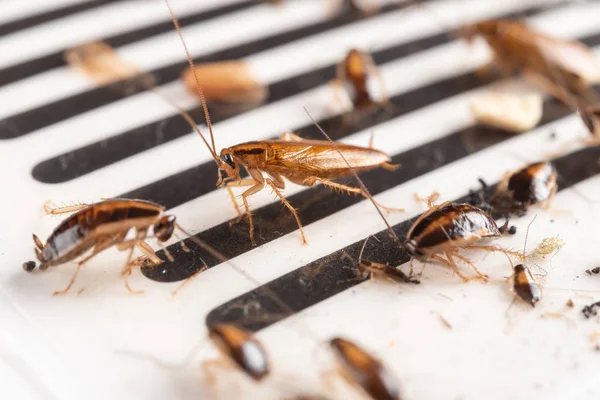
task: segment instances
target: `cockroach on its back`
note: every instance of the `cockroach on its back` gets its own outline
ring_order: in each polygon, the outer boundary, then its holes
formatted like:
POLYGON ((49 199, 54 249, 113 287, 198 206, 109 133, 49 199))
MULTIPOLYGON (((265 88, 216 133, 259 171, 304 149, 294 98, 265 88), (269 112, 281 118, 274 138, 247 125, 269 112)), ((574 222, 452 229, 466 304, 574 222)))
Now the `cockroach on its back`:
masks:
POLYGON ((385 89, 385 84, 381 75, 375 63, 369 54, 357 49, 351 49, 337 66, 336 79, 330 82, 335 92, 338 103, 344 103, 339 96, 338 90, 345 90, 351 101, 354 109, 359 110, 369 109, 374 106, 381 105, 388 106, 389 98, 385 89), (376 78, 379 86, 379 94, 375 93, 373 85, 376 78))
MULTIPOLYGON (((190 56, 178 22, 167 1, 166 2, 176 29, 179 35, 196 82, 196 87, 202 103, 211 138, 211 146, 194 123, 192 124, 206 145, 217 165, 219 177, 217 186, 226 188, 239 216, 242 215, 231 189, 232 186, 249 187, 241 196, 249 223, 250 240, 254 243, 254 227, 247 197, 264 189, 265 185, 269 186, 295 218, 301 234, 302 242, 307 242, 297 213, 280 191, 285 188, 284 178, 294 183, 306 186, 313 186, 319 183, 336 190, 341 190, 351 193, 364 194, 363 190, 334 182, 330 179, 352 175, 352 173, 339 153, 336 147, 325 141, 305 140, 291 133, 284 134, 281 140, 249 142, 223 149, 218 157, 212 128, 203 90, 198 79, 193 61, 190 56), (244 166, 250 177, 241 179, 240 166, 244 166), (224 171, 227 177, 221 176, 224 171)), ((388 163, 392 160, 387 154, 374 149, 340 144, 339 145, 352 167, 361 170, 368 170, 380 167, 391 169, 397 168, 388 163)))
POLYGON ((372 356, 362 348, 356 344, 346 339, 337 337, 330 340, 329 343, 339 361, 344 378, 351 384, 356 384, 367 394, 374 400, 397 400, 401 399, 399 390, 395 383, 392 375, 381 361, 372 356))
MULTIPOLYGON (((54 209, 53 214, 76 211, 76 213, 67 217, 51 234, 44 245, 34 233, 35 253, 40 262, 39 269, 44 271, 49 267, 65 264, 83 256, 91 250, 91 253, 80 260, 69 285, 63 290, 54 294, 66 294, 74 283, 81 267, 92 258, 107 249, 114 246, 121 251, 129 251, 128 258, 123 270, 123 275, 130 275, 132 266, 131 262, 133 251, 137 248, 155 264, 162 262, 146 242, 152 227, 152 237, 157 239, 159 243, 169 240, 177 228, 183 231, 175 221, 175 216, 164 214, 164 207, 148 201, 121 199, 111 199, 92 204, 84 204, 64 208, 68 210, 54 209), (130 230, 134 230, 134 239, 125 238, 130 230)), ((129 286, 126 280, 126 286, 129 291, 133 292, 129 286)), ((171 257, 167 250, 167 255, 171 257)))

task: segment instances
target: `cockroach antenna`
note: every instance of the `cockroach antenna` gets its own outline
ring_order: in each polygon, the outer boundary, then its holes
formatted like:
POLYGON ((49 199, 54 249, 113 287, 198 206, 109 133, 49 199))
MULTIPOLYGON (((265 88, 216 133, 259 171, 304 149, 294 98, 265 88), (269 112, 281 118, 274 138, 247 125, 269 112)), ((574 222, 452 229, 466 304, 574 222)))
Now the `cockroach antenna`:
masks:
POLYGON ((400 246, 404 248, 404 245, 390 225, 380 208, 378 204, 374 199, 370 193, 368 189, 362 180, 358 175, 355 169, 353 168, 337 145, 324 130, 312 116, 309 112, 305 106, 304 109, 305 111, 314 124, 328 141, 332 144, 341 157, 348 167, 359 184, 364 194, 371 202, 375 207, 378 213, 384 222, 387 228, 390 235, 400 246))
POLYGON ((174 27, 175 27, 187 57, 188 62, 196 83, 196 87, 200 98, 211 139, 211 143, 212 147, 209 145, 206 139, 199 129, 196 129, 205 143, 218 165, 219 161, 216 153, 216 149, 210 116, 203 91, 198 78, 195 65, 188 49, 182 34, 180 24, 171 7, 168 0, 164 0, 165 3, 169 11, 174 27))

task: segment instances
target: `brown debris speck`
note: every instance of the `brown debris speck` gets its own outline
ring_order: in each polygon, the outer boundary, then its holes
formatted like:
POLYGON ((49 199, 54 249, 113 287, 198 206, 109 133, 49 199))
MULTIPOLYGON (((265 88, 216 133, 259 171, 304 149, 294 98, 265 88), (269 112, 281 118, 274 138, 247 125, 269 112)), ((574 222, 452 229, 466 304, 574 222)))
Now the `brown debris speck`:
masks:
POLYGON ((574 308, 575 306, 575 304, 572 299, 568 299, 566 303, 566 306, 570 308, 574 308))

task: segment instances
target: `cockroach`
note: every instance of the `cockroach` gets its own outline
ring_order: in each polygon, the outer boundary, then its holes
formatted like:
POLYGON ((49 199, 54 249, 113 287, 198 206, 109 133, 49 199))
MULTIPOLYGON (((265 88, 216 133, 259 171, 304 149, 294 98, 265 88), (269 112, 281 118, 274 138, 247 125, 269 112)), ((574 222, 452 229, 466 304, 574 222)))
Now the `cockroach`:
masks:
MULTIPOLYGON (((420 284, 420 281, 409 276, 399 269, 383 263, 379 263, 363 259, 363 254, 369 239, 368 237, 363 244, 359 255, 358 262, 356 263, 358 271, 361 274, 360 279, 371 278, 375 277, 388 279, 394 282, 403 283, 420 284)), ((353 262, 355 261, 350 256, 346 256, 353 262)))
POLYGON ((330 85, 333 89, 338 103, 343 104, 343 100, 339 95, 339 90, 345 90, 351 101, 354 109, 359 110, 367 109, 377 105, 389 105, 389 99, 382 76, 373 59, 368 53, 355 49, 351 49, 337 66, 336 79, 330 82, 330 85), (378 82, 379 94, 375 93, 375 78, 378 82))
POLYGON ((245 374, 255 381, 260 381, 269 374, 270 364, 267 353, 261 343, 249 332, 232 324, 218 324, 209 328, 209 338, 215 343, 222 353, 235 363, 245 374))
POLYGON ((523 264, 519 264, 514 267, 513 288, 515 292, 521 299, 534 307, 537 302, 541 299, 542 295, 541 288, 537 283, 528 267, 523 264))
POLYGON ((350 383, 357 385, 374 400, 397 400, 401 398, 399 390, 392 375, 380 360, 371 355, 361 347, 347 339, 337 337, 330 340, 329 343, 335 354, 341 367, 342 376, 350 383))
MULTIPOLYGON (((54 292, 54 294, 66 294, 72 287, 82 266, 101 252, 113 246, 122 251, 130 251, 121 275, 126 277, 131 274, 132 268, 131 261, 135 248, 139 249, 154 265, 162 262, 145 240, 152 237, 157 239, 159 245, 171 238, 176 228, 186 233, 176 222, 176 216, 164 214, 165 208, 160 205, 145 200, 110 199, 92 204, 82 204, 52 210, 53 215, 76 211, 60 223, 48 238, 45 245, 34 233, 35 254, 40 263, 39 270, 45 270, 49 267, 61 265, 70 262, 90 253, 77 262, 77 267, 68 285, 64 290, 54 292), (134 238, 127 240, 127 235, 130 230, 134 230, 134 238), (148 234, 152 227, 152 235, 148 234)), ((139 293, 132 290, 126 280, 125 284, 130 293, 139 293)), ((172 260, 171 254, 164 248, 167 257, 172 260)))
MULTIPOLYGON (((524 264, 519 264, 513 267, 513 273, 511 277, 513 282, 512 288, 515 294, 524 301, 534 307, 537 302, 541 300, 542 294, 541 288, 533 276, 529 268, 524 264)), ((522 256, 523 261, 527 258, 526 253, 527 241, 530 228, 537 216, 535 216, 529 224, 526 231, 522 256)), ((512 260, 509 259, 512 268, 512 260)))
POLYGON ((518 73, 533 84, 564 103, 575 111, 581 104, 594 105, 600 100, 592 85, 600 82, 600 64, 592 51, 586 46, 580 42, 561 39, 533 30, 520 21, 498 19, 479 22, 461 29, 461 33, 466 39, 470 40, 476 36, 481 36, 490 47, 493 53, 493 60, 481 70, 489 70, 496 67, 505 74, 518 73))
MULTIPOLYGON (((247 63, 243 61, 226 61, 222 62, 207 63, 196 65, 196 71, 203 79, 203 93, 207 101, 211 101, 221 103, 240 103, 259 104, 265 101, 269 94, 268 86, 260 82, 254 77, 247 63)), ((191 68, 186 68, 182 73, 181 77, 188 91, 199 97, 195 82, 194 73, 191 68)))
POLYGON ((554 196, 558 190, 556 169, 550 161, 543 161, 529 164, 518 170, 508 174, 498 185, 495 195, 491 198, 489 202, 494 205, 494 209, 503 209, 507 208, 511 212, 519 212, 527 210, 531 206, 537 204, 543 204, 545 208, 549 207, 554 196))
MULTIPOLYGON (((254 239, 254 227, 247 197, 260 191, 267 186, 271 188, 295 219, 300 231, 302 243, 307 243, 298 214, 281 192, 285 187, 284 178, 294 183, 305 186, 324 185, 334 190, 346 191, 348 193, 364 194, 362 189, 334 182, 331 179, 349 176, 353 173, 339 154, 338 149, 342 152, 355 170, 364 171, 380 167, 390 170, 395 170, 398 166, 390 164, 391 158, 385 153, 376 149, 342 144, 337 144, 335 148, 328 141, 312 140, 305 140, 291 133, 284 133, 281 140, 252 141, 222 149, 218 157, 212 128, 203 90, 177 20, 166 0, 175 27, 179 35, 195 80, 198 93, 205 112, 205 116, 211 139, 211 146, 194 123, 194 128, 200 135, 218 166, 218 177, 217 186, 226 188, 237 213, 241 217, 241 212, 230 187, 250 187, 241 194, 249 225, 249 235, 252 243, 256 243, 254 239), (240 178, 240 170, 242 165, 249 174, 249 178, 240 178), (226 177, 221 176, 224 171, 226 177)), ((383 207, 393 211, 402 210, 383 207)))
MULTIPOLYGON (((401 242, 387 221, 380 209, 378 204, 373 198, 353 167, 347 163, 347 167, 358 181, 363 194, 373 203, 395 241, 408 252, 411 257, 411 264, 414 259, 424 262, 433 260, 449 266, 463 281, 478 280, 487 281, 487 277, 480 272, 471 261, 459 253, 464 248, 495 252, 496 251, 522 258, 520 254, 497 246, 485 245, 476 245, 481 239, 499 237, 508 230, 508 220, 500 228, 490 214, 470 204, 458 204, 447 201, 437 206, 432 203, 439 195, 435 193, 427 199, 429 210, 425 212, 416 220, 407 233, 405 241, 401 242), (466 263, 476 272, 476 276, 468 277, 460 271, 455 261, 454 257, 466 263)), ((337 145, 310 115, 309 116, 320 131, 337 150, 337 145)), ((343 160, 348 161, 340 151, 340 156, 343 160)))
MULTIPOLYGON (((123 80, 127 80, 127 84, 147 88, 155 86, 155 80, 152 74, 147 73, 141 74, 138 68, 134 65, 126 62, 118 56, 114 49, 108 43, 96 41, 88 43, 69 49, 64 54, 64 58, 66 63, 83 74, 91 80, 97 85, 104 85, 123 80)), ((134 91, 136 87, 128 87, 127 90, 134 91)))

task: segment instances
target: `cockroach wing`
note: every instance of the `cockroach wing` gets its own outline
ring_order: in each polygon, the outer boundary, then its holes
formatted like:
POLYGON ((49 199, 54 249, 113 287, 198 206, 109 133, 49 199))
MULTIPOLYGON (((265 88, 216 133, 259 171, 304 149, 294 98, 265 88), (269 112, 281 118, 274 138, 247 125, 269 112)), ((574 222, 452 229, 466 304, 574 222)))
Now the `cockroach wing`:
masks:
POLYGON ((578 76, 588 84, 600 83, 600 62, 594 53, 588 48, 580 43, 572 41, 564 41, 540 35, 536 37, 536 43, 542 54, 549 61, 561 67, 566 71, 578 76))

